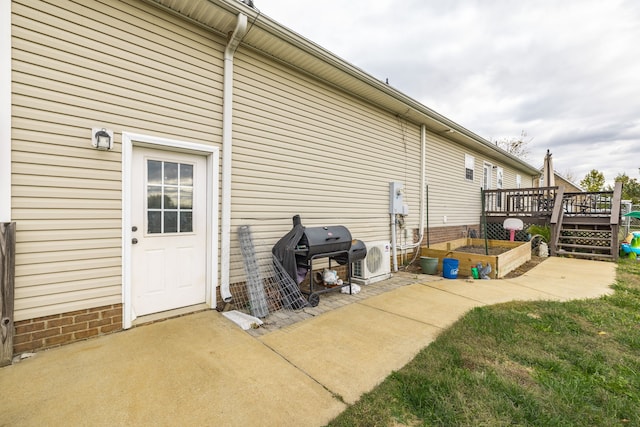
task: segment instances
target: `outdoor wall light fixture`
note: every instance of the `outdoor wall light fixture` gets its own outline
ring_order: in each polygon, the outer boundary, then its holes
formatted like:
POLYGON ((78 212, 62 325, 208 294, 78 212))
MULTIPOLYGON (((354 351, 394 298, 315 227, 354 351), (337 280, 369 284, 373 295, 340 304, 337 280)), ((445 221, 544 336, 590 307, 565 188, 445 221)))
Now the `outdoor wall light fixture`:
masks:
POLYGON ((113 131, 108 130, 104 128, 92 128, 92 146, 97 149, 103 151, 107 151, 113 149, 113 131))

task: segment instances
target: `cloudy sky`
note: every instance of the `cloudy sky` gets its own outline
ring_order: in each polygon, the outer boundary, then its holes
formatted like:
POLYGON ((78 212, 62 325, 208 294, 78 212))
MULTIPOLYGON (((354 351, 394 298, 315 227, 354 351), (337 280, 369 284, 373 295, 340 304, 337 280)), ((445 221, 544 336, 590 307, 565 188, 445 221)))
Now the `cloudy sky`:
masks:
POLYGON ((254 0, 255 7, 266 15, 381 80, 388 79, 393 87, 488 140, 517 138, 525 133, 529 154, 525 160, 536 167, 541 166, 547 148, 552 151, 556 171, 578 182, 592 169, 602 171, 608 184, 621 172, 639 180, 640 154, 640 0, 521 0, 517 2, 502 0, 404 0, 306 0, 254 0))

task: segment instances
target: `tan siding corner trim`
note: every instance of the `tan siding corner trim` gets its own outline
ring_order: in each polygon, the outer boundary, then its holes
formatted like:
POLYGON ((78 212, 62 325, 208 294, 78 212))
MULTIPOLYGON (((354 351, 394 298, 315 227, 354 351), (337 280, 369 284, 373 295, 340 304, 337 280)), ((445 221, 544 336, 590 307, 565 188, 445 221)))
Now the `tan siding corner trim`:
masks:
POLYGON ((12 2, 8 1, 4 1, 0 3, 0 222, 7 222, 11 221, 11 6, 12 2))

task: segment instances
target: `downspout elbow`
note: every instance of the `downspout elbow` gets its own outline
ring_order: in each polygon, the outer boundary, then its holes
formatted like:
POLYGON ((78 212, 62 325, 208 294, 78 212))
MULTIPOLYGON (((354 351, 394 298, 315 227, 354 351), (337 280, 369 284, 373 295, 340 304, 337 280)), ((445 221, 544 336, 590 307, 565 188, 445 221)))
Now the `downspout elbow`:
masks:
POLYGON ((225 50, 224 57, 224 61, 230 60, 232 61, 235 53, 242 39, 245 35, 247 30, 247 16, 243 14, 239 14, 236 26, 230 37, 225 50))
POLYGON ((231 212, 232 153, 233 93, 233 61, 236 50, 247 31, 247 16, 239 13, 236 26, 228 41, 224 54, 223 97, 222 149, 222 192, 221 227, 221 282, 220 293, 223 301, 230 302, 232 298, 229 281, 230 271, 231 212))

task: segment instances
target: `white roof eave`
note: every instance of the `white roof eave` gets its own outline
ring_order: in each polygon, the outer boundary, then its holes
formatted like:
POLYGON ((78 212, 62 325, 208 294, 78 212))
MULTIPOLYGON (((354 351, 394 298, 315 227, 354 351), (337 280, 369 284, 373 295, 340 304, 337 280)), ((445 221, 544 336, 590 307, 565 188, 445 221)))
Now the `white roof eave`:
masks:
POLYGON ((447 138, 469 148, 534 175, 539 173, 536 168, 524 161, 498 148, 494 144, 438 113, 335 55, 327 50, 237 0, 147 0, 150 2, 185 17, 221 34, 225 35, 234 29, 237 15, 243 13, 248 16, 249 29, 242 41, 242 45, 262 53, 331 85, 415 123, 426 125, 429 131, 438 134, 446 134, 447 138))

